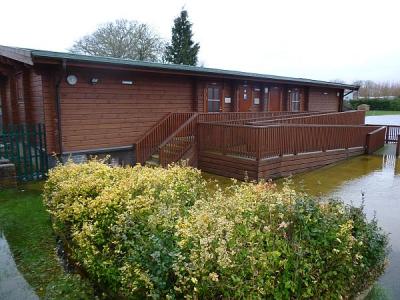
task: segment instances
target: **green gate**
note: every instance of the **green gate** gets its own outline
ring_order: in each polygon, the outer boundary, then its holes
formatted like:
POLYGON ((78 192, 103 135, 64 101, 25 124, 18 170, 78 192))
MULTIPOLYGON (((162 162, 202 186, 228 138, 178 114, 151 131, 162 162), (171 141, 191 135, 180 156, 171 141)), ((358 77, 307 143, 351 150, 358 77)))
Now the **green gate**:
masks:
POLYGON ((10 160, 11 162, 15 164, 17 177, 20 181, 38 180, 45 177, 48 169, 48 161, 46 147, 46 142, 45 129, 43 124, 25 124, 21 125, 8 125, 3 128, 0 138, 0 156, 10 160))

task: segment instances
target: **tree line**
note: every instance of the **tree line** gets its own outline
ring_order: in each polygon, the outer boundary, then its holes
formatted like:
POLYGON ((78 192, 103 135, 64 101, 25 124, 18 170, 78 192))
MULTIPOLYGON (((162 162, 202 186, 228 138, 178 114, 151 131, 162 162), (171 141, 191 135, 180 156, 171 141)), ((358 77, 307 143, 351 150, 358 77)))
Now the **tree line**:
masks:
POLYGON ((182 9, 179 16, 175 18, 172 30, 171 41, 167 42, 155 31, 147 24, 121 19, 100 25, 94 32, 83 37, 74 43, 70 50, 72 53, 93 55, 98 56, 105 56, 143 61, 169 63, 191 65, 196 65, 198 61, 198 54, 200 47, 199 43, 193 42, 192 24, 189 19, 187 10, 182 9))
POLYGON ((358 97, 369 98, 383 98, 396 97, 400 98, 400 81, 389 81, 377 82, 369 80, 360 80, 353 83, 360 86, 358 93, 358 97))

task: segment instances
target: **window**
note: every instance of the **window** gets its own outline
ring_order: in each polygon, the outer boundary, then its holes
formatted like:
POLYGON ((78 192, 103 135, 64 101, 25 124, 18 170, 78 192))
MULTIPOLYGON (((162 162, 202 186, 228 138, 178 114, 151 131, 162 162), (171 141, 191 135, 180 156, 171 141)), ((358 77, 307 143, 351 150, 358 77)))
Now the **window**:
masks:
POLYGON ((255 105, 259 105, 260 103, 260 89, 258 88, 254 88, 253 93, 253 104, 255 105))
POLYGON ((220 95, 220 90, 218 86, 209 86, 208 89, 208 95, 207 108, 208 112, 219 112, 220 110, 220 100, 221 102, 220 95))
POLYGON ((16 92, 16 96, 18 103, 24 103, 23 86, 23 74, 21 73, 17 73, 15 79, 16 92))
POLYGON ((290 95, 291 111, 298 112, 296 111, 300 111, 300 95, 299 90, 295 89, 290 91, 290 95))

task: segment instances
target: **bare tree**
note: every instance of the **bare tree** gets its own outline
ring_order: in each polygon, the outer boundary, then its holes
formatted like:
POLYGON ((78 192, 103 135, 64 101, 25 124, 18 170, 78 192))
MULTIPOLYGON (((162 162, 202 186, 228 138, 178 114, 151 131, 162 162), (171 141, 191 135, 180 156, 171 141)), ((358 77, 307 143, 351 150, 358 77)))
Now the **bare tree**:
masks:
POLYGON ((369 80, 359 80, 352 83, 360 86, 359 92, 359 96, 365 98, 381 98, 396 97, 400 97, 400 82, 392 82, 388 81, 380 82, 376 82, 369 80))
POLYGON ((125 19, 121 19, 113 22, 106 23, 98 27, 92 34, 84 36, 79 40, 75 42, 70 51, 74 53, 121 58, 125 58, 144 61, 161 61, 165 47, 164 41, 146 24, 142 24, 135 21, 129 21, 125 19))

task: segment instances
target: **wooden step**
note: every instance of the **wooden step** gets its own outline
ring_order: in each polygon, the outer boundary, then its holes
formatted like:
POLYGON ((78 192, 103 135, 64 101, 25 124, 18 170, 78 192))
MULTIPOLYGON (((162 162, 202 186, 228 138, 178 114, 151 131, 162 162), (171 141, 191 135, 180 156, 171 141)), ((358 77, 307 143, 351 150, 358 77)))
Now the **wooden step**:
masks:
POLYGON ((146 166, 155 167, 159 166, 160 164, 159 155, 160 154, 156 153, 152 155, 145 163, 146 166))
POLYGON ((152 167, 156 167, 160 166, 160 164, 158 160, 157 160, 149 159, 151 160, 147 160, 145 163, 146 166, 152 167))

